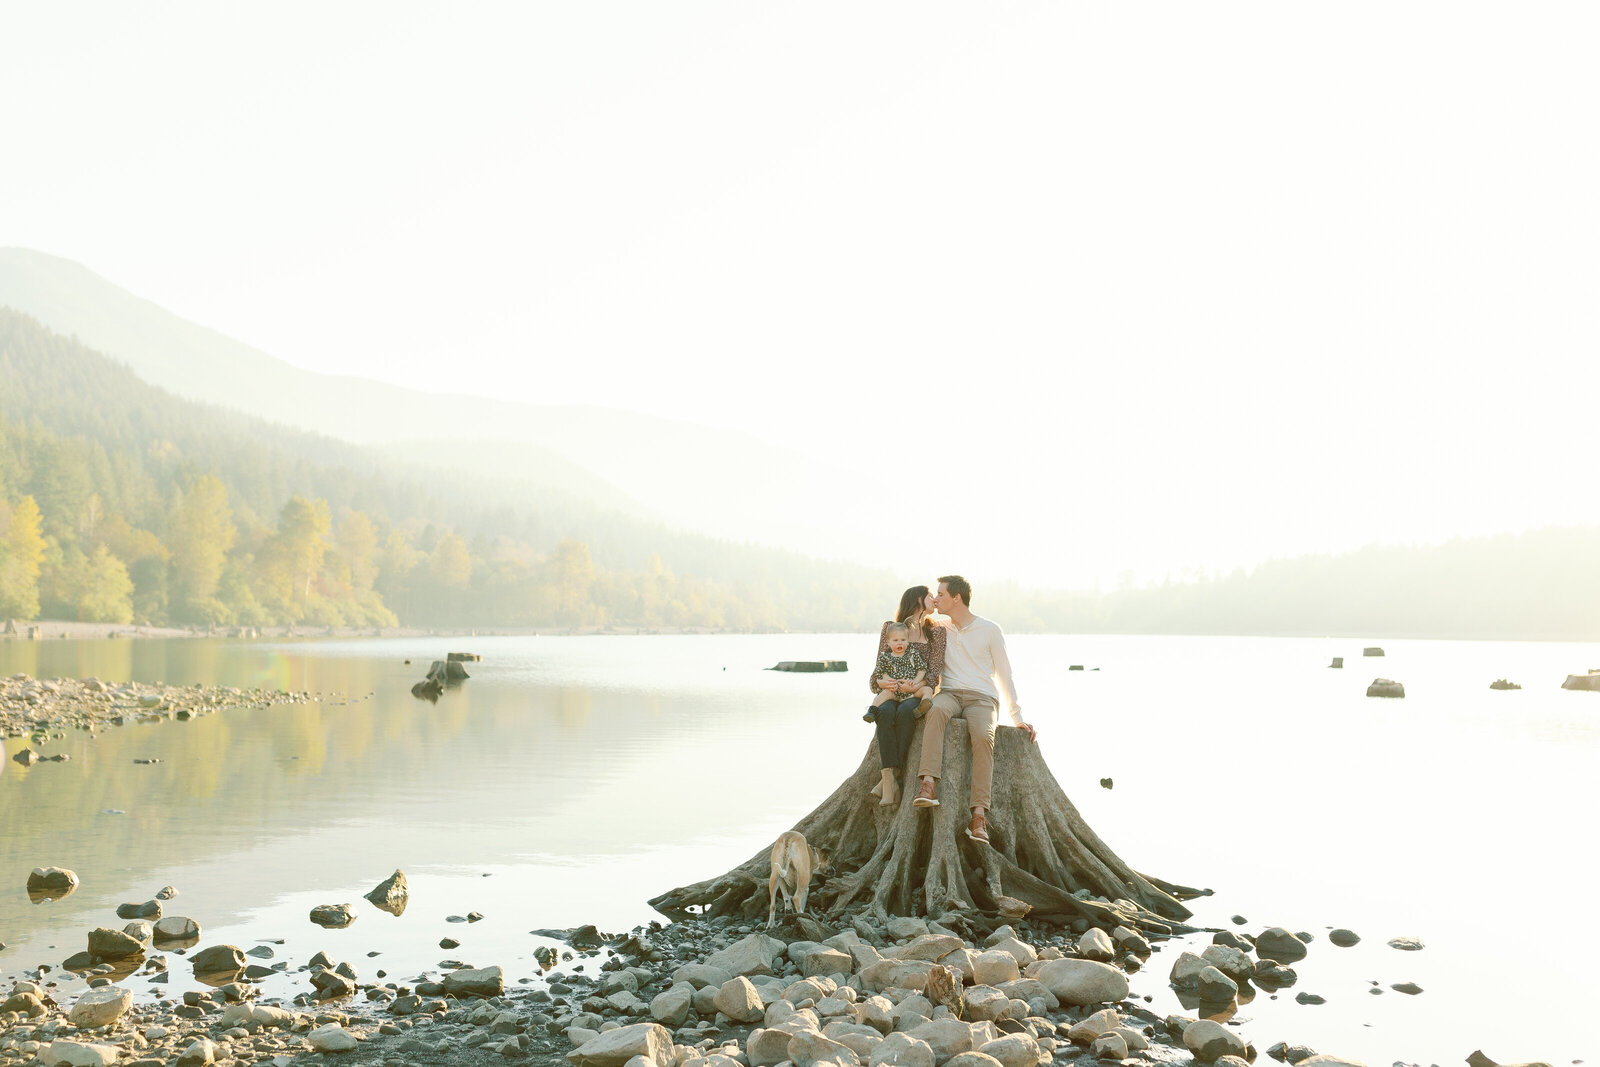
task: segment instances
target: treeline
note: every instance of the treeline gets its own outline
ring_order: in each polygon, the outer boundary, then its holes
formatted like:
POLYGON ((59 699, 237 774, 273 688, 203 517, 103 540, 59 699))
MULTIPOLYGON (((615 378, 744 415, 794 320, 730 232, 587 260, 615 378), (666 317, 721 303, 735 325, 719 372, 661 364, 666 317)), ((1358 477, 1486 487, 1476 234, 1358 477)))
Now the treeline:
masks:
POLYGON ((857 629, 871 625, 885 596, 869 571, 684 533, 531 488, 408 478, 365 450, 175 398, 138 380, 128 369, 8 308, 0 312, 0 616, 162 624, 370 626, 659 627, 759 630, 794 628, 857 629))

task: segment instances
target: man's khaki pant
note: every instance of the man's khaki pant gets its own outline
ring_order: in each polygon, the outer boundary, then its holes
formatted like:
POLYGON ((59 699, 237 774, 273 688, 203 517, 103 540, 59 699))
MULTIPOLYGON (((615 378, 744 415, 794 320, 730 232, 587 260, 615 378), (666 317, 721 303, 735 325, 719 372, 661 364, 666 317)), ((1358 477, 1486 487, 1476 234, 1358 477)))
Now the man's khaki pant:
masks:
POLYGON ((918 776, 941 777, 945 728, 950 719, 964 718, 969 732, 972 759, 970 807, 989 809, 994 763, 993 753, 998 719, 998 707, 995 698, 975 691, 956 689, 943 689, 934 698, 930 710, 926 713, 918 776))

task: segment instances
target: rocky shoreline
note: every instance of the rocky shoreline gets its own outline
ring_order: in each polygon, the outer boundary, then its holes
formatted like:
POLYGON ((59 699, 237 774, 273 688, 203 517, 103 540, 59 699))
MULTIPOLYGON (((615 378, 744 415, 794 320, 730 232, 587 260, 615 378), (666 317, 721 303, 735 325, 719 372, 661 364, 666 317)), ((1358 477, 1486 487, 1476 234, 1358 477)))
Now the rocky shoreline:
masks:
MULTIPOLYGON (((173 916, 90 933, 86 952, 27 972, 0 1003, 0 1064, 153 1067, 350 1064, 365 1065, 543 1063, 595 1067, 879 1067, 1020 1067, 1077 1062, 1196 1063, 1241 1067, 1258 1057, 1254 1045, 1225 1021, 1237 1006, 1233 995, 1251 979, 1270 986, 1293 978, 1281 957, 1304 955, 1304 944, 1285 931, 1269 930, 1254 938, 1223 931, 1201 957, 1185 952, 1173 967, 1173 985, 1211 994, 1197 1015, 1158 1016, 1130 994, 1125 972, 1147 960, 1154 948, 1131 930, 1050 931, 1019 922, 972 943, 924 918, 854 919, 836 931, 805 918, 779 927, 786 941, 745 922, 693 919, 605 936, 592 927, 532 933, 559 937, 569 948, 540 953, 543 975, 507 990, 502 968, 445 960, 441 971, 397 980, 378 970, 369 978, 319 952, 291 973, 304 990, 286 1004, 259 1001, 256 982, 291 971, 270 947, 197 946, 201 933, 191 920, 173 916), (212 988, 164 998, 158 988, 181 965, 212 988), (149 982, 156 999, 137 1002, 128 982, 149 982), (79 974, 90 984, 69 1003, 65 989, 79 974)), ((1304 1067, 1337 1067, 1354 1062, 1282 1043, 1264 1051, 1272 1058, 1304 1067)), ((39 869, 29 890, 76 883, 71 872, 39 869)), ((160 916, 160 900, 118 910, 160 916)), ((373 891, 393 906, 395 878, 373 891)))
MULTIPOLYGON (((37 749, 64 738, 68 729, 89 731, 136 722, 183 721, 235 707, 264 707, 275 704, 312 702, 315 698, 311 693, 295 693, 272 689, 195 685, 180 686, 131 682, 107 683, 95 678, 38 680, 21 673, 0 679, 0 739, 27 738, 37 749)), ((47 757, 26 747, 11 758, 26 765, 44 758, 66 760, 66 755, 47 757)))

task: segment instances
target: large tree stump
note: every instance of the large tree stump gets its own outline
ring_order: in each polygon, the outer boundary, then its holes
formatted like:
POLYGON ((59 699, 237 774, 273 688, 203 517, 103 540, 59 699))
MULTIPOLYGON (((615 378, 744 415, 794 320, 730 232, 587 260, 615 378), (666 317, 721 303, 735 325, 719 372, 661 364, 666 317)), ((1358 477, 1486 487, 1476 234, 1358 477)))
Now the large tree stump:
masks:
MULTIPOLYGON (((923 724, 916 727, 897 806, 884 808, 870 792, 881 776, 876 743, 871 741, 859 767, 818 807, 794 826, 812 845, 829 851, 834 865, 824 882, 811 891, 812 912, 837 920, 864 909, 876 917, 924 915, 976 930, 1023 917, 1061 924, 1080 918, 1107 929, 1121 924, 1158 936, 1188 930, 1181 923, 1192 914, 1180 901, 1200 893, 1131 870, 1090 828, 1056 781, 1035 744, 1014 728, 998 730, 988 846, 966 837, 970 781, 969 734, 959 719, 946 729, 943 775, 938 784, 939 807, 921 810, 912 806, 923 724)), ((767 912, 770 850, 766 849, 723 875, 661 894, 649 903, 668 917, 735 915, 752 920, 767 912)))

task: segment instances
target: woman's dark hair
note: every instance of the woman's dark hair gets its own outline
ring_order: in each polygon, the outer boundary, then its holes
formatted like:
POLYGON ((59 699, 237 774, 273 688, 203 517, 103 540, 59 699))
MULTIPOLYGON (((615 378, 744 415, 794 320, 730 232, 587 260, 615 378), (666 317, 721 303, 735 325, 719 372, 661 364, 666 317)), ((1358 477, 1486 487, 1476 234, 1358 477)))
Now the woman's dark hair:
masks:
POLYGON ((919 608, 930 591, 928 586, 920 585, 908 589, 903 593, 895 619, 898 622, 907 622, 919 608))

